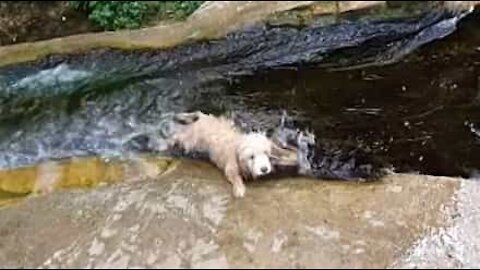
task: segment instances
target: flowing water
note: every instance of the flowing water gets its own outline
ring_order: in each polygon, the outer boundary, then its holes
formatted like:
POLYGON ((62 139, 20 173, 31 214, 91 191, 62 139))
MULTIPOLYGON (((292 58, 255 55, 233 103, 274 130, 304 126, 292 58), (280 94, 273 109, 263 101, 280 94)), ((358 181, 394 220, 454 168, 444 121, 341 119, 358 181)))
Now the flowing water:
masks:
POLYGON ((113 158, 127 159, 137 152, 161 153, 166 150, 165 139, 172 130, 172 115, 177 112, 200 110, 211 113, 232 113, 246 128, 271 129, 277 126, 284 110, 293 117, 301 128, 309 129, 319 138, 335 141, 349 141, 372 148, 377 156, 393 164, 396 171, 468 177, 480 169, 480 66, 480 31, 478 14, 462 16, 433 12, 423 16, 401 20, 346 22, 325 26, 319 23, 304 27, 284 27, 262 26, 229 35, 226 39, 187 45, 168 51, 127 52, 108 50, 99 50, 75 56, 52 56, 38 62, 6 67, 0 69, 0 168, 7 169, 29 166, 41 162, 81 156, 99 156, 107 160, 113 158), (413 50, 428 43, 412 54, 413 50))
POLYGON ((406 172, 417 172, 434 175, 476 177, 480 168, 480 27, 480 20, 476 17, 463 24, 461 30, 445 40, 427 46, 394 65, 342 71, 328 71, 315 68, 304 68, 268 71, 245 77, 233 85, 230 93, 243 93, 245 97, 242 101, 248 105, 248 111, 265 111, 277 109, 283 109, 296 114, 303 127, 310 129, 320 138, 341 141, 352 141, 372 147, 382 157, 392 163, 397 171, 406 172))

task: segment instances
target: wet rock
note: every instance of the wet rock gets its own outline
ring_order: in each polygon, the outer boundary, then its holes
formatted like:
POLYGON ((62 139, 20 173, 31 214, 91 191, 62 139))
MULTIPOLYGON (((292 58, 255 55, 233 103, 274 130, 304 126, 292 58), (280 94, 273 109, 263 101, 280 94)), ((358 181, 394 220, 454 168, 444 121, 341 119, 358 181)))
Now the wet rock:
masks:
POLYGON ((55 161, 49 161, 30 166, 26 166, 14 169, 0 170, 0 205, 4 199, 1 194, 5 192, 5 197, 9 199, 21 195, 33 193, 49 193, 59 189, 72 188, 86 188, 115 183, 119 181, 133 182, 156 177, 167 171, 172 167, 175 167, 175 161, 171 158, 149 155, 133 155, 129 158, 110 160, 98 157, 77 157, 55 161))
POLYGON ((282 179, 247 184, 247 196, 239 201, 231 198, 229 185, 212 165, 198 162, 183 161, 176 168, 152 181, 119 184, 86 191, 73 190, 53 193, 46 196, 32 197, 25 202, 0 210, 0 262, 13 267, 84 268, 119 267, 123 268, 148 267, 162 268, 253 267, 388 267, 429 229, 441 227, 447 218, 442 210, 452 205, 452 197, 459 184, 456 179, 409 175, 390 175, 383 182, 363 184, 302 179, 282 179))
MULTIPOLYGON (((329 18, 333 15, 372 8, 384 7, 387 1, 339 1, 331 3, 335 1, 208 1, 185 22, 169 24, 160 24, 156 26, 133 31, 127 30, 123 31, 83 34, 64 37, 44 41, 0 47, 0 66, 37 60, 43 57, 54 54, 66 54, 79 53, 98 48, 137 49, 153 48, 160 49, 168 48, 201 40, 209 40, 222 38, 227 34, 269 19, 278 20, 274 18, 281 13, 295 9, 310 7, 306 16, 315 15, 326 16, 325 24, 337 23, 329 18)), ((454 1, 447 1, 446 7, 450 10, 462 11, 472 9, 474 5, 478 5, 478 1, 459 1, 460 5, 454 1)), ((386 18, 397 16, 397 11, 389 12, 385 9, 381 9, 380 16, 386 18)), ((279 21, 287 24, 290 19, 285 19, 280 15, 279 21)), ((433 9, 429 5, 425 4, 426 9, 433 9)), ((414 11, 424 10, 415 7, 414 11)), ((302 18, 306 15, 298 13, 302 18)))
POLYGON ((166 48, 193 41, 205 39, 213 39, 222 37, 227 33, 258 22, 274 12, 280 12, 306 5, 311 4, 313 1, 235 1, 210 1, 214 3, 207 3, 196 12, 185 22, 169 24, 161 24, 157 26, 132 31, 128 30, 112 32, 93 33, 61 37, 50 40, 0 47, 0 66, 34 60, 52 54, 60 54, 79 53, 87 50, 106 47, 124 49, 147 48, 166 48))
POLYGON ((400 259, 392 266, 395 268, 410 268, 408 269, 433 268, 476 268, 480 263, 480 243, 476 240, 480 238, 480 233, 478 229, 480 226, 480 209, 477 202, 480 198, 480 186, 478 182, 468 181, 461 184, 460 189, 456 192, 454 208, 446 212, 450 218, 445 227, 431 231, 416 242, 414 246, 400 259))

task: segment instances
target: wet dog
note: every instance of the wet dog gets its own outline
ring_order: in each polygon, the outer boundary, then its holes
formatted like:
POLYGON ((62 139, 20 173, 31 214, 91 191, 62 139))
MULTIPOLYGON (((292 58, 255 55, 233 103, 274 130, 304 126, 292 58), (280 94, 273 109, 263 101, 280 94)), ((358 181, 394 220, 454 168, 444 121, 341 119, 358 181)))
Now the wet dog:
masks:
POLYGON ((243 132, 238 129, 233 121, 227 118, 210 115, 198 111, 191 113, 183 113, 175 115, 175 121, 181 124, 179 129, 169 138, 169 148, 179 147, 188 153, 206 153, 208 159, 224 172, 227 179, 233 186, 233 193, 235 197, 243 197, 246 191, 244 180, 255 179, 265 176, 296 176, 301 175, 326 180, 370 181, 379 179, 387 173, 387 164, 373 153, 356 145, 342 141, 318 140, 312 133, 301 131, 283 117, 279 126, 269 138, 263 132, 243 132))
POLYGON ((235 125, 233 121, 224 117, 219 117, 198 112, 176 114, 175 121, 181 124, 177 131, 173 134, 169 140, 169 147, 179 147, 187 152, 200 152, 207 153, 210 161, 223 171, 228 181, 232 184, 234 197, 244 197, 246 190, 244 180, 255 179, 269 174, 273 171, 271 160, 277 159, 281 156, 291 154, 286 150, 282 149, 275 145, 264 133, 256 132, 242 133, 235 125))

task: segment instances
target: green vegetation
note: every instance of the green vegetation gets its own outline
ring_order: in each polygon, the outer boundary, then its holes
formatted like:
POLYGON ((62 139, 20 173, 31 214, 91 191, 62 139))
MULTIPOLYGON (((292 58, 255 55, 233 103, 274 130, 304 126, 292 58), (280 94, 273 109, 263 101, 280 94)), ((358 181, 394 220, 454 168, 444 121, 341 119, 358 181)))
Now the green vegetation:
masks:
POLYGON ((90 20, 107 30, 130 29, 136 29, 155 20, 166 19, 173 19, 177 20, 185 18, 197 9, 204 1, 69 1, 74 8, 88 12, 90 20))

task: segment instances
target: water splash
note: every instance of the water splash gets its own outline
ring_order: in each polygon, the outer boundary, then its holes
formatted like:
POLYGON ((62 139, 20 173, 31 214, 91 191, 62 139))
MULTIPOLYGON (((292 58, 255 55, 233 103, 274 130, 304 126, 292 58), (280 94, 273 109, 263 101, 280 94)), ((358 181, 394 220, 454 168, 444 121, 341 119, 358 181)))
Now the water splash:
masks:
MULTIPOLYGON (((61 64, 53 68, 44 70, 42 70, 29 76, 25 77, 14 83, 7 90, 8 94, 21 93, 26 96, 25 91, 34 91, 39 96, 44 96, 45 93, 53 92, 55 91, 45 91, 44 88, 56 89, 56 90, 64 88, 67 89, 71 88, 69 84, 73 84, 83 80, 92 75, 92 72, 81 70, 73 70, 66 64, 61 64)), ((35 96, 32 92, 27 94, 31 96, 35 96)))
POLYGON ((298 162, 298 166, 297 170, 299 174, 313 177, 321 179, 342 180, 363 180, 367 181, 377 179, 385 174, 389 168, 388 164, 373 153, 357 144, 353 144, 346 141, 322 140, 317 139, 313 133, 307 130, 303 131, 297 128, 295 123, 284 113, 279 126, 275 131, 273 135, 274 140, 284 147, 292 146, 297 148, 298 162))

